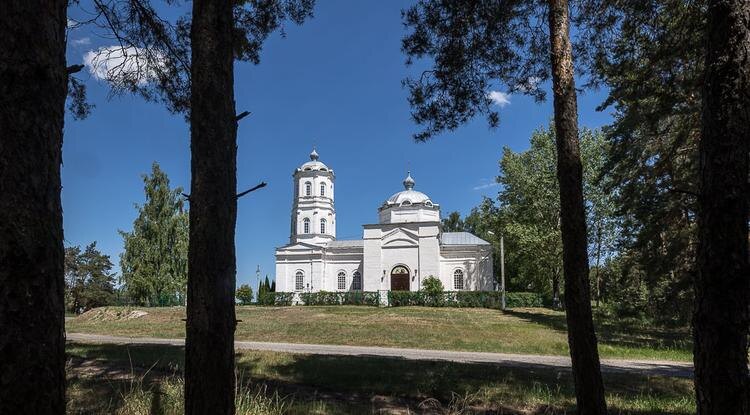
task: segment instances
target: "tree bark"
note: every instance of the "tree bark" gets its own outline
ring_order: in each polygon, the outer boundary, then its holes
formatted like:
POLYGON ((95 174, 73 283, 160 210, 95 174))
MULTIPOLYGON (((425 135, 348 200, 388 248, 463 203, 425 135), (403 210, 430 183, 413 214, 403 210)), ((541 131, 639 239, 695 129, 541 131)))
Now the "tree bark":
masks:
POLYGON ((565 283, 565 300, 568 336, 575 386, 578 414, 607 414, 597 344, 592 316, 589 282, 589 272, 585 215, 582 185, 582 168, 578 138, 577 113, 577 101, 574 79, 572 51, 569 34, 568 0, 550 0, 549 20, 554 103, 554 114, 558 161, 557 172, 560 190, 561 216, 561 231, 563 246, 563 268, 565 283))
POLYGON ((4 0, 0 17, 0 99, 0 414, 64 414, 65 408, 64 301, 64 258, 60 175, 65 101, 67 92, 67 76, 65 56, 66 0, 4 0))
POLYGON ((748 197, 750 190, 748 183, 748 154, 750 147, 750 2, 739 0, 709 1, 704 85, 702 111, 702 135, 699 148, 700 160, 700 185, 698 221, 699 235, 698 262, 695 291, 696 304, 693 318, 695 381, 698 414, 749 414, 750 410, 747 347, 748 326, 750 322, 748 312, 750 293, 750 269, 748 257, 748 197))
POLYGON ((187 414, 231 414, 235 413, 234 332, 236 326, 234 296, 236 273, 235 247, 236 201, 236 133, 235 108, 233 89, 232 6, 235 2, 231 0, 194 0, 191 34, 192 48, 191 85, 191 169, 192 175, 189 218, 190 226, 188 269, 185 408, 187 414))

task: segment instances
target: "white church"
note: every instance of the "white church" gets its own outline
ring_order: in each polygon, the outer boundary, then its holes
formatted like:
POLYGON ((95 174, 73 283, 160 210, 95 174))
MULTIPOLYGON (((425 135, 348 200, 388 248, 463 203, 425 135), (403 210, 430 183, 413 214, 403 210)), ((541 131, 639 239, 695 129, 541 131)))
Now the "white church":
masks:
POLYGON ((288 244, 276 249, 276 290, 280 292, 357 291, 419 290, 424 279, 430 276, 438 277, 447 291, 474 290, 492 290, 494 285, 491 247, 489 243, 468 232, 443 232, 440 217, 440 207, 425 194, 414 189, 416 183, 409 173, 403 183, 404 189, 390 196, 378 209, 378 223, 363 225, 363 238, 356 240, 336 240, 336 224, 334 171, 320 161, 318 153, 313 149, 310 159, 293 172, 294 193, 291 214, 291 230, 288 244))

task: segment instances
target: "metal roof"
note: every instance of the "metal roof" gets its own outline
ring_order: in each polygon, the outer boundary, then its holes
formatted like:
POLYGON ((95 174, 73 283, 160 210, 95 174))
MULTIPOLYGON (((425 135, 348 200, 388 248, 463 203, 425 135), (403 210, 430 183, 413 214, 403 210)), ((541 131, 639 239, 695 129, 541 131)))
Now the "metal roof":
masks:
POLYGON ((485 241, 478 237, 470 233, 466 232, 444 232, 441 236, 441 240, 442 244, 447 245, 489 245, 489 242, 485 241))
POLYGON ((334 240, 329 242, 326 246, 328 248, 339 248, 360 247, 364 247, 364 241, 360 239, 361 240, 334 240))

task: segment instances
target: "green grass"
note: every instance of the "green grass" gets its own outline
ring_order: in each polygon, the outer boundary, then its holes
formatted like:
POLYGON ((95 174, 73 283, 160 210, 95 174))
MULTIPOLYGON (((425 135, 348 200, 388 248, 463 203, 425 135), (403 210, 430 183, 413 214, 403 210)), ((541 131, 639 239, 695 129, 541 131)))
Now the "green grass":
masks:
MULTIPOLYGON (((443 413, 484 413, 490 411, 509 414, 524 413, 556 414, 573 413, 575 401, 570 371, 541 367, 530 369, 510 369, 491 364, 479 364, 421 361, 365 356, 330 356, 304 355, 268 352, 243 352, 237 356, 238 373, 246 386, 245 395, 272 408, 267 413, 373 413, 385 409, 418 411, 426 405, 442 408, 443 413)), ((78 368, 96 362, 107 367, 96 376, 71 376, 69 413, 100 413, 95 408, 104 406, 109 413, 121 413, 120 408, 131 406, 142 407, 153 401, 155 394, 148 391, 155 389, 162 393, 175 389, 175 384, 179 385, 184 352, 183 347, 165 346, 135 346, 68 344, 67 351, 71 361, 69 373, 79 373, 78 368), (118 374, 117 367, 127 371, 139 368, 150 369, 152 386, 135 388, 128 381, 114 382, 100 373, 118 374)), ((632 374, 604 374, 610 414, 689 414, 694 412, 692 382, 688 379, 643 376, 632 374)), ((160 404, 165 405, 170 400, 163 398, 160 404)))
MULTIPOLYGON (((363 306, 273 307, 237 307, 237 340, 417 348, 434 349, 552 355, 568 355, 568 349, 564 313, 540 308, 515 309, 507 311, 473 308, 443 308, 409 307, 380 308, 363 306)), ((638 322, 598 316, 596 320, 600 354, 605 358, 621 358, 690 361, 692 357, 690 338, 687 329, 670 329, 650 326, 638 322)), ((164 308, 139 308, 150 314, 139 318, 124 318, 131 309, 113 307, 106 310, 95 310, 66 323, 66 331, 115 335, 181 338, 185 336, 184 307, 164 308)))

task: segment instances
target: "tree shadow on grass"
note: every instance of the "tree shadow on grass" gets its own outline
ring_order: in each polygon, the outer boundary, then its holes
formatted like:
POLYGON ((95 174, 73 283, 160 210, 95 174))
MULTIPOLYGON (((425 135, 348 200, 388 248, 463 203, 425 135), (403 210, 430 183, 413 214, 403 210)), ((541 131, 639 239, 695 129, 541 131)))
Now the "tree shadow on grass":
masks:
MULTIPOLYGON (((600 344, 623 347, 662 350, 674 350, 686 353, 691 353, 692 345, 688 330, 684 328, 669 328, 651 325, 635 319, 622 319, 610 317, 594 312, 594 320, 597 337, 600 344)), ((565 315, 561 313, 550 314, 519 310, 507 309, 505 313, 531 322, 543 325, 555 330, 563 332, 567 331, 565 315)))
MULTIPOLYGON (((268 393, 276 393, 291 400, 290 413, 310 413, 305 403, 323 401, 328 409, 318 413, 433 413, 442 413, 448 409, 463 409, 465 413, 506 414, 560 414, 573 412, 575 399, 571 376, 569 370, 540 365, 524 368, 510 368, 495 364, 464 363, 437 361, 421 361, 375 356, 343 356, 288 354, 269 352, 240 352, 238 356, 238 377, 268 386, 268 393)), ((144 382, 151 390, 150 413, 162 414, 162 402, 158 382, 170 376, 181 376, 185 348, 165 345, 92 345, 68 344, 69 374, 76 407, 85 409, 68 413, 113 413, 122 408, 124 395, 131 389, 129 373, 145 374, 144 382)), ((693 413, 683 403, 692 399, 692 388, 690 380, 643 376, 631 374, 605 374, 605 383, 609 397, 617 397, 609 413, 641 415, 693 413), (659 400, 644 409, 633 403, 646 399, 659 400)))
MULTIPOLYGON (((458 405, 474 413, 514 414, 518 413, 549 414, 573 413, 575 398, 572 378, 568 370, 539 365, 528 368, 509 368, 494 364, 463 363, 438 361, 418 361, 399 358, 367 356, 296 355, 291 359, 273 368, 277 377, 289 384, 315 388, 320 397, 328 393, 355 397, 373 402, 388 396, 418 413, 427 401, 437 401, 443 409, 458 405)), ((669 407, 675 408, 675 402, 689 401, 692 396, 691 382, 683 379, 649 377, 631 374, 609 374, 604 377, 608 393, 626 404, 624 408, 613 407, 612 413, 627 413, 636 415, 669 414, 690 414, 692 410, 678 407, 670 412, 669 407), (627 405, 636 406, 645 399, 660 399, 665 405, 654 409, 627 409, 627 405)))

